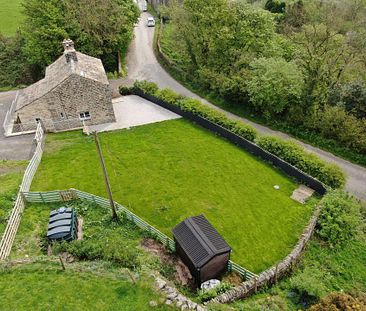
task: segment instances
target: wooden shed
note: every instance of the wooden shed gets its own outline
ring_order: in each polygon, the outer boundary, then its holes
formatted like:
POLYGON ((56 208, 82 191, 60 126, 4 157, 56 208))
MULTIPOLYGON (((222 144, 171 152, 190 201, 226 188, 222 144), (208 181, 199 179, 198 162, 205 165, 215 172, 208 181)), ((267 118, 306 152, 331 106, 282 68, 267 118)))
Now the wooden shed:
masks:
POLYGON ((210 279, 219 278, 226 271, 228 262, 230 256, 231 248, 216 230, 203 215, 199 215, 185 219, 173 229, 173 234, 176 245, 176 250, 181 259, 188 267, 197 284, 198 285, 210 279))

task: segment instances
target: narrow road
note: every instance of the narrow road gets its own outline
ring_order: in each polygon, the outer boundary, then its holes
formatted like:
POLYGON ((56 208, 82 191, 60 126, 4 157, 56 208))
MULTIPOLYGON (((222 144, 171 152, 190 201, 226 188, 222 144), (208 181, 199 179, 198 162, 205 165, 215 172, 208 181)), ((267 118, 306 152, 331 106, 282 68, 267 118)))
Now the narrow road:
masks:
MULTIPOLYGON (((257 129, 260 134, 268 134, 280 137, 286 139, 292 138, 286 134, 255 123, 251 121, 228 112, 210 103, 206 100, 191 92, 175 80, 161 67, 156 58, 153 51, 153 47, 154 27, 146 27, 147 17, 151 15, 145 12, 142 13, 138 24, 135 28, 135 38, 131 44, 127 56, 127 65, 128 75, 127 79, 111 81, 112 86, 115 87, 123 83, 132 83, 136 80, 148 80, 156 83, 162 88, 170 88, 183 95, 199 99, 204 103, 215 109, 223 112, 232 118, 241 120, 257 129)), ((313 146, 297 141, 300 144, 307 150, 316 154, 328 162, 336 164, 343 169, 347 176, 346 189, 361 199, 366 201, 366 169, 313 146)))

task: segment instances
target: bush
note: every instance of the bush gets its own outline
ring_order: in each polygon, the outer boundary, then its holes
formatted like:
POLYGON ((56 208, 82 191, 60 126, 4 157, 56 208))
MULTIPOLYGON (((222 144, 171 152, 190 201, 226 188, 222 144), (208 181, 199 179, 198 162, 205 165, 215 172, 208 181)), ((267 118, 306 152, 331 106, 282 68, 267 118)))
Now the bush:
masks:
POLYGON ((223 113, 209 107, 203 104, 199 100, 191 98, 185 98, 184 96, 180 95, 169 89, 165 89, 159 90, 155 83, 144 81, 136 81, 134 85, 134 89, 139 89, 145 93, 155 96, 155 97, 173 105, 180 107, 184 111, 191 112, 225 128, 234 133, 253 142, 257 134, 254 128, 239 121, 235 121, 230 119, 223 113))
POLYGON ((131 95, 132 93, 132 88, 127 86, 121 85, 119 88, 119 92, 122 96, 131 95))
POLYGON ((222 282, 222 283, 215 287, 211 289, 207 290, 199 290, 199 294, 198 296, 202 303, 210 300, 227 291, 232 288, 232 285, 224 282, 222 282))
POLYGON ((317 230, 318 235, 332 246, 341 245, 353 239, 360 229, 361 210, 361 206, 358 201, 350 195, 340 190, 328 193, 323 199, 321 203, 321 213, 318 219, 317 230))
POLYGON ((366 297, 355 298, 350 295, 343 293, 332 293, 321 299, 321 301, 317 304, 312 306, 308 311, 340 311, 347 310, 360 311, 365 310, 366 306, 366 297))
POLYGON ((287 141, 271 136, 261 136, 254 141, 262 148, 296 167, 306 173, 333 188, 339 188, 345 185, 345 176, 342 170, 338 166, 327 163, 314 154, 306 152, 300 145, 292 141, 287 141))

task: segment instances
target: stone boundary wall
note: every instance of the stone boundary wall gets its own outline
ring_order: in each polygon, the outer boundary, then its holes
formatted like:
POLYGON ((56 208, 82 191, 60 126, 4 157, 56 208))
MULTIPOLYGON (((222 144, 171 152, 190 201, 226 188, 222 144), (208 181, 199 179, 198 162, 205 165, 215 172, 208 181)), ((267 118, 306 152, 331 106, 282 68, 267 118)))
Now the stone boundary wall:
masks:
POLYGON ((298 242, 290 254, 285 257, 281 262, 262 272, 257 278, 253 278, 247 281, 225 293, 209 301, 208 303, 227 303, 250 296, 263 287, 274 284, 282 277, 292 270, 293 266, 297 263, 313 233, 320 213, 321 205, 318 204, 308 224, 300 237, 298 242))

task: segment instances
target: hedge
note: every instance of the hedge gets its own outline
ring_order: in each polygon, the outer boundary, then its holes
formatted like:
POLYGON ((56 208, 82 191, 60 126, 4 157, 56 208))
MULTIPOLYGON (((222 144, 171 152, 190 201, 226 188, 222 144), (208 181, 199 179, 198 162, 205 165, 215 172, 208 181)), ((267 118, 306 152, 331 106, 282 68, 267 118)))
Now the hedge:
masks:
POLYGON ((190 112, 200 116, 229 130, 230 131, 235 133, 248 140, 253 141, 257 135, 256 130, 252 127, 241 122, 230 119, 223 113, 215 110, 203 104, 199 100, 182 96, 169 89, 158 89, 155 83, 144 81, 135 81, 134 87, 139 89, 146 93, 151 95, 168 103, 180 107, 184 111, 190 112))
POLYGON ((337 188, 342 187, 345 183, 345 176, 342 170, 336 165, 327 163, 316 155, 305 151, 303 147, 293 141, 289 141, 270 136, 258 136, 256 130, 252 127, 243 123, 243 122, 230 119, 223 113, 201 103, 199 100, 182 96, 169 89, 159 89, 155 83, 146 81, 135 81, 134 88, 142 91, 168 103, 179 107, 183 110, 193 113, 221 126, 238 135, 250 141, 253 141, 263 149, 275 155, 304 172, 333 188, 337 188))
POLYGON ((342 170, 336 165, 327 163, 314 154, 305 151, 303 147, 293 141, 289 141, 270 136, 259 136, 255 141, 257 145, 280 158, 327 185, 333 188, 338 188, 344 186, 345 182, 345 176, 342 170))

